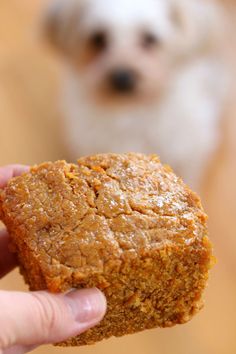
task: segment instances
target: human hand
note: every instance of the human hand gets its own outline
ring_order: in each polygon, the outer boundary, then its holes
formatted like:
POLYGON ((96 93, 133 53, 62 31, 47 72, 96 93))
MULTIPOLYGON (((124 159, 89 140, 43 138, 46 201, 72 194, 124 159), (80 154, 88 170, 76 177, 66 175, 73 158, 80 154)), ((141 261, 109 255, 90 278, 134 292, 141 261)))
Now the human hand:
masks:
MULTIPOLYGON (((22 292, 16 292, 0 291, 0 354, 21 354, 29 351, 42 344, 53 343, 59 342, 83 332, 99 323, 105 314, 106 308, 106 301, 104 295, 97 289, 86 289, 82 290, 74 290, 66 294, 51 294, 45 291, 24 293, 22 292)), ((8 251, 9 239, 8 232, 4 229, 0 231, 0 279, 17 265, 13 254, 8 251)), ((0 188, 4 187, 9 179, 22 173, 28 170, 28 166, 12 165, 0 168, 0 188)))

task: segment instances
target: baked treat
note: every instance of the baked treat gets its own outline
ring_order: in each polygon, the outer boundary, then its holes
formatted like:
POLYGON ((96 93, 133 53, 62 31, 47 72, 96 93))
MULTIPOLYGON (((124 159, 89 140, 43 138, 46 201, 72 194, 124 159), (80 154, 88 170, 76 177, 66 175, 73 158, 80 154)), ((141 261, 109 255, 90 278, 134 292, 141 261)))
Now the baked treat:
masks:
POLYGON ((187 322, 202 306, 202 293, 206 285, 212 257, 211 247, 207 234, 206 217, 199 199, 168 167, 162 166, 156 155, 147 156, 139 154, 105 154, 79 159, 77 165, 67 163, 63 161, 45 163, 31 168, 30 172, 11 180, 0 195, 0 215, 8 229, 18 257, 22 273, 31 290, 40 290, 47 289, 52 292, 59 292, 74 288, 97 287, 103 291, 107 298, 108 304, 107 314, 100 324, 84 333, 61 344, 74 346, 94 343, 110 336, 120 336, 155 327, 167 327, 187 322))

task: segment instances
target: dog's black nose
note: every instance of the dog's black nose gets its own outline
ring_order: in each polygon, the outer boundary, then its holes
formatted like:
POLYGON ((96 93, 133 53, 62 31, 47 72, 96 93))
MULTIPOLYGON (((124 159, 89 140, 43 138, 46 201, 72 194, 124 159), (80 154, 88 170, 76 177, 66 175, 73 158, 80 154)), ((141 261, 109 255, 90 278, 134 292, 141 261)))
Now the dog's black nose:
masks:
POLYGON ((135 72, 131 70, 119 69, 117 69, 112 72, 109 79, 112 87, 115 91, 123 93, 130 92, 134 90, 136 85, 137 80, 137 76, 135 72))

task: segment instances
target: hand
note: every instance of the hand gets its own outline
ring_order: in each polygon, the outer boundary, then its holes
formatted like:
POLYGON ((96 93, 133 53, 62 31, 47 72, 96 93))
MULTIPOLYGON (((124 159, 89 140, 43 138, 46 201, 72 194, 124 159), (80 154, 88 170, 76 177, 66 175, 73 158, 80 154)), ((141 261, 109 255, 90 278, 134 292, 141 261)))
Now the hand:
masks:
MULTIPOLYGON (((22 292, 14 292, 0 291, 0 354, 21 354, 29 351, 42 344, 59 342, 83 332, 99 323, 105 314, 106 308, 106 301, 104 295, 97 289, 86 289, 68 292, 67 294, 51 294, 45 291, 24 293, 22 292)), ((0 231, 0 279, 17 265, 13 254, 8 251, 9 239, 8 232, 4 229, 0 231)), ((12 165, 0 168, 0 188, 4 188, 9 179, 22 173, 28 170, 28 166, 12 165)))

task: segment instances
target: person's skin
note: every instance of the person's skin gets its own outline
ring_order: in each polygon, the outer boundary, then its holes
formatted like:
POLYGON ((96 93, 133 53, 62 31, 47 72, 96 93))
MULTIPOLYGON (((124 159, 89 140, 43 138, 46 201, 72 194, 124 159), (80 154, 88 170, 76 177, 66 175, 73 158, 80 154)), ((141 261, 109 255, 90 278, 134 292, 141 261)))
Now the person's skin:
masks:
MULTIPOLYGON (((83 332, 100 322, 106 311, 106 301, 104 295, 97 289, 85 289, 83 290, 73 290, 65 294, 51 294, 45 291, 23 293, 25 292, 16 292, 0 291, 0 354, 19 354, 27 352, 42 344, 53 343, 59 342, 83 332)), ((17 264, 13 254, 9 253, 9 236, 6 230, 4 229, 0 231, 0 279, 13 269, 17 264)), ((9 179, 15 176, 19 175, 28 170, 28 167, 19 165, 10 165, 12 166, 0 167, 0 188, 4 188, 9 179)))

